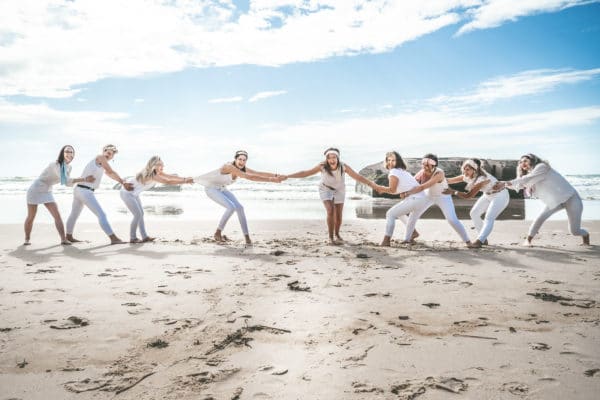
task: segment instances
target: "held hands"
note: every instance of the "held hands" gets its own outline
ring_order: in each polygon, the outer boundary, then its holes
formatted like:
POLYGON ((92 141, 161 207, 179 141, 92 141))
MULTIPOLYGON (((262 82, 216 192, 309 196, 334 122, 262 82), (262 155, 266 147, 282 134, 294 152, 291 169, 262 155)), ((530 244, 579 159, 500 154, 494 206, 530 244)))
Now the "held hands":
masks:
POLYGON ((502 189, 506 188, 507 185, 506 182, 502 181, 499 181, 493 186, 493 190, 496 191, 502 190, 502 189))
POLYGON ((271 182, 280 183, 288 178, 286 175, 277 175, 275 176, 269 177, 269 181, 271 182))
POLYGON ((442 193, 446 195, 453 195, 455 191, 452 189, 448 188, 446 189, 445 189, 442 193))
POLYGON ((125 182, 124 181, 122 185, 125 189, 125 190, 129 191, 133 191, 134 186, 133 185, 132 183, 125 182))
POLYGON ((86 176, 83 181, 88 183, 92 183, 97 179, 92 175, 88 175, 90 176, 86 176))

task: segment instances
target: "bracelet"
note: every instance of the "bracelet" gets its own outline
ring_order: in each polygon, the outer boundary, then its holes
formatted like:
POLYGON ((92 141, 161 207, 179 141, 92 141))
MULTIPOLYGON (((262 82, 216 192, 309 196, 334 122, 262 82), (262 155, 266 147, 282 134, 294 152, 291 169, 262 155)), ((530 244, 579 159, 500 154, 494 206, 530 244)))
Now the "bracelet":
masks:
POLYGON ((454 192, 455 197, 456 196, 458 196, 458 192, 459 193, 456 189, 454 192))

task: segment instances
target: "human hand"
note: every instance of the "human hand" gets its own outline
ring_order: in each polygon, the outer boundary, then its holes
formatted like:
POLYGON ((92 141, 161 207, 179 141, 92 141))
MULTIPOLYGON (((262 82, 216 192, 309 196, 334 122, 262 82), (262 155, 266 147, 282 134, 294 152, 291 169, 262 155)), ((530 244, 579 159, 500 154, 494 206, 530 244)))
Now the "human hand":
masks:
POLYGON ((133 185, 132 183, 125 182, 124 181, 123 186, 125 189, 125 190, 129 191, 133 191, 134 186, 133 185))
POLYGON ((445 189, 442 193, 445 195, 453 195, 455 191, 452 189, 449 188, 445 189))
POLYGON ((91 183, 93 183, 96 179, 93 175, 89 175, 84 178, 84 182, 91 183))
POLYGON ((499 181, 493 186, 493 190, 496 191, 503 189, 506 187, 506 182, 502 181, 499 181))

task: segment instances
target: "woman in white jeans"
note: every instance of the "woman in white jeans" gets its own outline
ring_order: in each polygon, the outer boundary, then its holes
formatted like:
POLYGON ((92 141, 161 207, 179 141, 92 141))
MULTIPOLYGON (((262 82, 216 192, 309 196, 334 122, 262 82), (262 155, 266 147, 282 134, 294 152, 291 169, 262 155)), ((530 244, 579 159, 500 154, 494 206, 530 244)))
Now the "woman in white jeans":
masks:
MULTIPOLYGON (((409 226, 408 221, 408 215, 415 211, 423 208, 428 200, 423 192, 420 192, 406 197, 387 211, 386 216, 386 228, 384 237, 380 246, 390 246, 395 226, 396 219, 400 220, 406 225, 406 229, 403 243, 412 243, 419 235, 415 228, 416 219, 409 226)), ((385 168, 389 170, 388 177, 389 186, 385 187, 374 183, 369 186, 381 193, 398 194, 408 191, 420 185, 415 179, 406 169, 406 165, 399 153, 395 151, 386 153, 385 164, 385 168)))
POLYGON ((85 205, 96 215, 102 229, 110 239, 112 244, 121 244, 125 243, 116 236, 109 224, 106 216, 95 196, 95 191, 100 185, 104 172, 110 177, 124 186, 128 190, 132 190, 132 184, 124 182, 122 178, 111 168, 109 161, 113 159, 118 150, 115 146, 111 144, 104 146, 102 153, 89 162, 84 169, 82 176, 93 176, 95 179, 91 182, 86 182, 76 185, 73 191, 73 200, 71 213, 67 221, 67 239, 71 242, 82 242, 73 237, 75 224, 85 205))
POLYGON ((521 156, 517 169, 517 178, 511 181, 501 182, 496 183, 496 189, 506 187, 515 190, 525 189, 527 195, 538 198, 546 205, 531 225, 524 245, 530 246, 533 238, 538 232, 543 223, 553 214, 565 208, 567 213, 570 233, 576 236, 581 236, 584 245, 590 245, 590 237, 588 232, 581 228, 581 223, 583 208, 582 200, 577 192, 567 180, 550 166, 548 162, 541 159, 532 153, 521 156))
POLYGON ((133 215, 133 219, 130 226, 130 243, 152 242, 156 239, 148 235, 145 228, 144 215, 143 207, 140 198, 140 194, 144 191, 152 188, 156 183, 171 184, 178 184, 193 183, 193 178, 189 177, 180 177, 176 175, 168 174, 163 171, 164 165, 159 156, 154 156, 149 159, 144 169, 137 174, 134 178, 129 178, 125 181, 133 186, 133 190, 129 191, 122 187, 119 195, 133 215), (141 239, 137 238, 137 231, 139 227, 141 239))
POLYGON ((440 208, 446 219, 452 227, 459 235, 465 244, 470 247, 471 243, 463 225, 458 219, 451 196, 443 193, 449 187, 445 177, 444 171, 437 167, 438 163, 438 159, 436 155, 429 153, 424 156, 421 163, 423 168, 414 177, 420 185, 406 192, 401 193, 401 198, 419 193, 425 191, 428 200, 420 209, 416 210, 409 215, 408 225, 412 226, 429 207, 435 204, 440 208))
POLYGON ((507 190, 503 189, 496 191, 493 188, 497 181, 496 178, 481 168, 481 161, 478 159, 469 159, 464 162, 461 169, 464 174, 446 180, 450 184, 462 182, 467 182, 466 188, 467 192, 461 192, 450 189, 445 190, 445 194, 452 194, 460 198, 466 199, 474 197, 477 193, 482 192, 481 196, 474 205, 470 212, 471 219, 478 233, 478 237, 476 241, 472 243, 471 247, 478 248, 488 244, 488 238, 492 231, 496 219, 508 205, 510 198, 507 190), (485 212, 485 219, 480 218, 485 212))
POLYGON ((222 233, 226 224, 235 211, 237 215, 245 238, 246 245, 250 246, 252 243, 250 237, 245 214, 243 207, 232 193, 226 188, 238 178, 262 182, 281 182, 287 178, 284 176, 267 172, 259 172, 246 167, 248 155, 246 151, 240 150, 235 153, 233 162, 225 164, 220 168, 203 175, 193 178, 194 182, 202 184, 208 197, 226 209, 219 223, 213 238, 219 243, 223 243, 229 239, 222 233))
POLYGON ((38 205, 43 204, 51 214, 54 219, 55 225, 61 239, 61 244, 66 245, 71 244, 65 235, 64 225, 56 202, 52 193, 52 187, 56 184, 71 186, 76 183, 84 182, 91 183, 96 179, 91 175, 84 178, 71 178, 70 175, 72 168, 70 164, 74 158, 75 153, 73 147, 69 145, 64 145, 60 151, 57 160, 49 164, 40 175, 32 184, 27 192, 27 205, 28 213, 24 224, 25 236, 24 245, 30 245, 30 238, 34 220, 38 209, 38 205))

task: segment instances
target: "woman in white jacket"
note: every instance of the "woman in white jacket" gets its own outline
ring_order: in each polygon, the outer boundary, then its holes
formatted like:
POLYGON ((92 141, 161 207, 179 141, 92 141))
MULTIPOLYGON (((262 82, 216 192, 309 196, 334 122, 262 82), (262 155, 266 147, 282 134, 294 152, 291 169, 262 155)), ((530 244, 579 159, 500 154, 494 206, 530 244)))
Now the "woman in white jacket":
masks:
POLYGON ((72 168, 70 164, 74 158, 74 148, 69 145, 64 145, 60 151, 57 160, 49 164, 40 175, 32 184, 27 192, 27 201, 28 213, 24 224, 25 238, 24 245, 30 245, 30 238, 34 220, 37 212, 38 205, 43 204, 51 214, 54 219, 55 225, 61 239, 61 244, 66 245, 72 244, 67 239, 65 235, 64 225, 55 200, 52 193, 52 186, 59 183, 63 185, 70 186, 79 182, 94 182, 95 178, 91 175, 84 178, 70 178, 70 173, 72 168))
POLYGON ((549 163, 530 153, 521 157, 517 169, 517 178, 510 181, 496 183, 495 189, 506 187, 515 190, 525 189, 526 195, 538 197, 546 206, 530 226, 525 245, 530 245, 533 238, 539 231, 540 227, 550 216, 564 208, 567 212, 570 234, 582 237, 583 245, 589 245, 590 241, 589 233, 580 227, 583 209, 582 201, 578 193, 568 181, 556 171, 550 167, 549 163))

